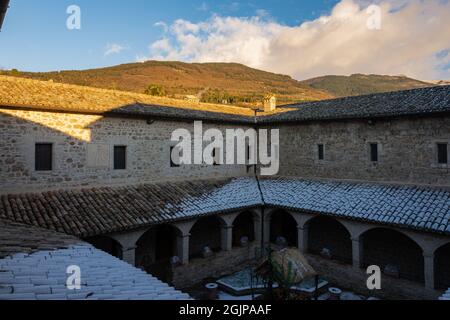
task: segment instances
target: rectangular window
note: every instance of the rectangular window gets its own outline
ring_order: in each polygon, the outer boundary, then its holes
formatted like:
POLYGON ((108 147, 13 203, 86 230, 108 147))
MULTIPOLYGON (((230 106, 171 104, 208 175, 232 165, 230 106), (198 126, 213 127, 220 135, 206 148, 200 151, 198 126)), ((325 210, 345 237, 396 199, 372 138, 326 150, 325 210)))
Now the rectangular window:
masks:
POLYGON ((370 144, 370 158, 372 162, 378 162, 379 158, 378 151, 378 144, 370 144))
POLYGON ((172 157, 173 153, 176 148, 177 147, 172 146, 170 149, 170 167, 173 168, 180 167, 180 163, 179 154, 174 158, 172 157))
POLYGON ((50 143, 39 143, 35 145, 35 170, 38 171, 51 171, 52 169, 53 155, 53 145, 50 143))
POLYGON ((125 170, 126 168, 126 146, 114 146, 114 170, 125 170))
POLYGON ((448 164, 448 144, 444 143, 440 143, 437 145, 438 157, 438 163, 441 164, 448 164))
POLYGON ((323 144, 319 144, 318 147, 318 159, 320 160, 324 160, 324 146, 323 144))
POLYGON ((212 153, 213 161, 213 165, 215 166, 219 166, 220 164, 220 150, 216 148, 214 148, 212 153))

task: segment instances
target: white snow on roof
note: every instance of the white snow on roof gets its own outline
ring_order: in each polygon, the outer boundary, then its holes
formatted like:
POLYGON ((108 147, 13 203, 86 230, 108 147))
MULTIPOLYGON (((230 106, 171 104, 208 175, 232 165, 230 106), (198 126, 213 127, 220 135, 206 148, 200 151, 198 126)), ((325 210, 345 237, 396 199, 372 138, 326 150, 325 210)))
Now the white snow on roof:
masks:
POLYGON ((407 186, 384 185, 378 184, 305 180, 289 178, 262 179, 261 184, 265 204, 278 207, 337 216, 346 218, 406 227, 441 233, 450 233, 450 192, 445 190, 407 186))
POLYGON ((221 212, 262 205, 262 199, 255 179, 249 178, 235 178, 228 183, 209 192, 196 197, 188 196, 175 205, 171 204, 167 204, 165 209, 172 210, 176 209, 175 217, 179 218, 195 216, 200 216, 217 212, 221 212))
POLYGON ((88 244, 80 244, 72 245, 67 248, 49 251, 39 251, 29 254, 19 253, 0 260, 0 300, 189 300, 189 296, 175 289, 142 271, 88 244), (81 290, 69 290, 66 286, 67 279, 71 275, 66 273, 68 267, 73 265, 79 266, 81 270, 81 290))
POLYGON ((439 298, 439 300, 450 301, 450 288, 449 288, 446 293, 439 298))

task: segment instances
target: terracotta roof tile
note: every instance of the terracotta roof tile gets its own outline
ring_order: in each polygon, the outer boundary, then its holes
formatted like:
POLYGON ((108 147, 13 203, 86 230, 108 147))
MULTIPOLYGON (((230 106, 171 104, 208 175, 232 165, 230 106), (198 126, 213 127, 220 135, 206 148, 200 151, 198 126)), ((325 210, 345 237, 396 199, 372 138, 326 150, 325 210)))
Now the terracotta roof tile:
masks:
POLYGON ((0 196, 0 217, 73 235, 84 237, 135 228, 171 220, 177 220, 192 216, 199 216, 260 205, 261 201, 255 180, 243 178, 238 179, 208 180, 164 183, 123 187, 109 187, 41 193, 42 194, 12 195, 0 196), (21 208, 21 202, 29 202, 30 206, 21 208), (239 198, 235 198, 238 193, 243 196, 239 198))
POLYGON ((414 115, 437 114, 445 112, 450 113, 450 86, 439 86, 433 87, 385 93, 381 93, 375 94, 304 103, 285 106, 295 110, 257 118, 259 123, 276 123, 331 120, 350 119, 366 119, 414 115))
POLYGON ((450 235, 450 191, 420 187, 373 184, 366 183, 328 182, 278 177, 261 180, 261 195, 256 179, 248 177, 227 179, 173 182, 123 187, 109 187, 36 194, 0 196, 0 217, 81 237, 85 237, 132 229, 189 218, 247 209, 264 205, 333 216, 450 235), (40 208, 31 206, 22 210, 18 204, 19 197, 24 202, 28 200, 31 204, 39 202, 40 208))
POLYGON ((0 105, 10 107, 21 107, 47 110, 101 114, 112 112, 124 114, 140 114, 158 116, 177 116, 184 115, 188 117, 212 114, 219 118, 228 116, 232 119, 240 119, 254 116, 254 110, 235 106, 190 102, 192 101, 181 100, 123 91, 109 90, 73 85, 6 76, 0 76, 0 105))

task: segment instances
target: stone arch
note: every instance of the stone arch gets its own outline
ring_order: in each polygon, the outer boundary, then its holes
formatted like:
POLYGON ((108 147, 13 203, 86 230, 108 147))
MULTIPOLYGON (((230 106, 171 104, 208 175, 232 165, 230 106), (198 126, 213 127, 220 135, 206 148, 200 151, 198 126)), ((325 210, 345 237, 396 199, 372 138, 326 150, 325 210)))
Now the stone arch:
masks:
POLYGON ((175 227, 169 224, 161 224, 153 227, 146 231, 136 242, 136 249, 135 254, 136 266, 157 277, 168 282, 170 279, 170 259, 176 255, 177 247, 177 237, 181 232, 175 227))
POLYGON ((404 233, 393 229, 381 227, 375 227, 361 234, 360 239, 363 250, 362 264, 364 268, 372 265, 376 265, 380 267, 382 271, 391 275, 397 277, 417 282, 424 283, 424 262, 423 251, 420 245, 410 237, 404 233))
POLYGON ((445 289, 450 288, 450 242, 440 247, 435 251, 434 259, 434 263, 435 271, 434 269, 435 281, 435 287, 438 289, 445 289))
POLYGON ((314 254, 325 256, 331 259, 350 264, 352 263, 352 245, 351 234, 344 224, 334 218, 323 216, 317 216, 307 222, 306 226, 308 230, 308 252, 314 254))
POLYGON ((111 237, 105 236, 95 236, 85 239, 86 243, 87 242, 94 246, 94 247, 122 260, 123 254, 123 250, 122 246, 118 241, 111 237))
POLYGON ((190 231, 189 247, 190 249, 190 259, 195 258, 201 257, 204 247, 208 246, 213 252, 217 252, 221 251, 221 228, 225 223, 221 217, 217 216, 209 216, 198 219, 192 227, 190 231))
POLYGON ((271 211, 269 216, 270 222, 270 228, 269 232, 270 238, 269 238, 271 243, 276 243, 278 238, 281 237, 286 238, 288 246, 297 247, 298 237, 297 222, 294 216, 290 212, 283 210, 274 210, 276 211, 271 211))
POLYGON ((258 217, 254 212, 250 211, 244 211, 239 214, 234 220, 232 226, 233 224, 233 232, 232 247, 239 247, 241 244, 241 240, 243 237, 247 237, 251 243, 256 240, 255 229, 255 225, 254 221, 255 217, 258 217))

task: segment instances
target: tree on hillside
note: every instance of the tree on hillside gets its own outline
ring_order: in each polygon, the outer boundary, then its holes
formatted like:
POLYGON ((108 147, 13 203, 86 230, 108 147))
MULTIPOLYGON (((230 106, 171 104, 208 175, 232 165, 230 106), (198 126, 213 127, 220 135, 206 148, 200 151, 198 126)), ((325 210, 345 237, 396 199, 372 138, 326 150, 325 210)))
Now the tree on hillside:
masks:
POLYGON ((165 96, 166 94, 165 89, 160 85, 154 84, 150 84, 145 91, 145 95, 146 94, 154 96, 165 96))

